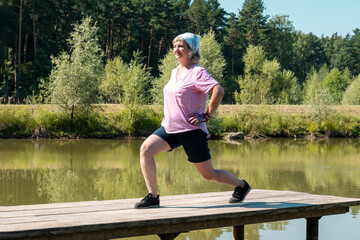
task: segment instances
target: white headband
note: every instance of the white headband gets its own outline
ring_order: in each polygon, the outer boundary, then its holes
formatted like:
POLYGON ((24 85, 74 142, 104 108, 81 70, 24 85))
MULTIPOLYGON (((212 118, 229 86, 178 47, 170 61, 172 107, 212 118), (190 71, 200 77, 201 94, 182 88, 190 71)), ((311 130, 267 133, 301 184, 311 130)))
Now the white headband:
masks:
POLYGON ((187 32, 187 33, 180 34, 178 37, 180 37, 185 40, 190 47, 194 52, 194 55, 197 51, 198 53, 200 41, 200 36, 196 35, 192 33, 187 32))

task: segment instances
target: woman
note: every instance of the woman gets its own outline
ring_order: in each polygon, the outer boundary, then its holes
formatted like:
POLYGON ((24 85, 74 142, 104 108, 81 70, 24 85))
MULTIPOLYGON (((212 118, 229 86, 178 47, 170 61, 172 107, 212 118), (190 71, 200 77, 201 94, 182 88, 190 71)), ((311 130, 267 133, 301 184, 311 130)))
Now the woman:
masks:
POLYGON ((145 140, 140 149, 140 158, 141 168, 149 194, 139 202, 135 204, 135 208, 140 208, 159 207, 160 203, 159 196, 157 191, 156 172, 156 168, 154 157, 157 153, 169 151, 182 145, 188 157, 188 160, 193 163, 204 179, 234 186, 235 190, 229 201, 230 203, 241 202, 244 200, 251 188, 245 180, 241 180, 225 170, 217 169, 213 168, 209 149, 207 139, 209 135, 205 122, 209 120, 218 107, 224 94, 223 89, 217 81, 213 79, 205 69, 196 64, 200 61, 199 49, 200 37, 191 33, 185 33, 178 36, 173 40, 174 54, 179 63, 177 68, 172 71, 171 78, 164 89, 164 118, 162 122, 161 127, 157 130, 145 140), (206 111, 206 104, 208 93, 212 94, 206 111))

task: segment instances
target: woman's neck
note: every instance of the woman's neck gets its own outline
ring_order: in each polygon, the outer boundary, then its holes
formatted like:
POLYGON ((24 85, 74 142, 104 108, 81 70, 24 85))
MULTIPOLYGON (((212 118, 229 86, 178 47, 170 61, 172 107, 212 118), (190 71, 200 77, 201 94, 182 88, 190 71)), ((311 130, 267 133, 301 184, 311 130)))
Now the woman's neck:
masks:
POLYGON ((188 69, 194 64, 190 62, 189 63, 185 63, 185 64, 180 63, 179 66, 181 69, 185 69, 183 68, 188 69))

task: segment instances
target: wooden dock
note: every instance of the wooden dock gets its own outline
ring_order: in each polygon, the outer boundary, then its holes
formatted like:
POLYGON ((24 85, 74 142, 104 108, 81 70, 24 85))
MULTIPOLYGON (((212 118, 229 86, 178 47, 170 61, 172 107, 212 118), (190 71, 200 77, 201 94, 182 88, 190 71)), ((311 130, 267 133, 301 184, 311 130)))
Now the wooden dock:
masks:
POLYGON ((258 223, 303 218, 307 218, 307 240, 318 239, 318 223, 320 218, 325 215, 342 214, 348 212, 350 206, 360 205, 360 199, 318 195, 288 191, 258 190, 252 190, 243 204, 229 204, 228 200, 232 192, 217 192, 186 195, 166 196, 161 196, 161 207, 150 209, 133 209, 134 203, 140 199, 131 199, 99 201, 80 202, 0 207, 0 239, 42 239, 67 240, 71 239, 82 240, 98 240, 156 234, 163 240, 174 239, 179 233, 194 230, 234 226, 234 239, 244 239, 244 225, 258 223))

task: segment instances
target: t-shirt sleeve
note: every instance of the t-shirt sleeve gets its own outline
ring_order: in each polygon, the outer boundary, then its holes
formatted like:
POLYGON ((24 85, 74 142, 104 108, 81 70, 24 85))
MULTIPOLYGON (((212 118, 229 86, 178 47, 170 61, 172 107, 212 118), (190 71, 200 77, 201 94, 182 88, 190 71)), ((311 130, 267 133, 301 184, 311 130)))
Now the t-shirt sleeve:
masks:
POLYGON ((205 68, 200 68, 199 72, 197 74, 196 83, 195 81, 195 86, 198 90, 202 92, 207 93, 215 86, 219 84, 208 72, 205 68))

